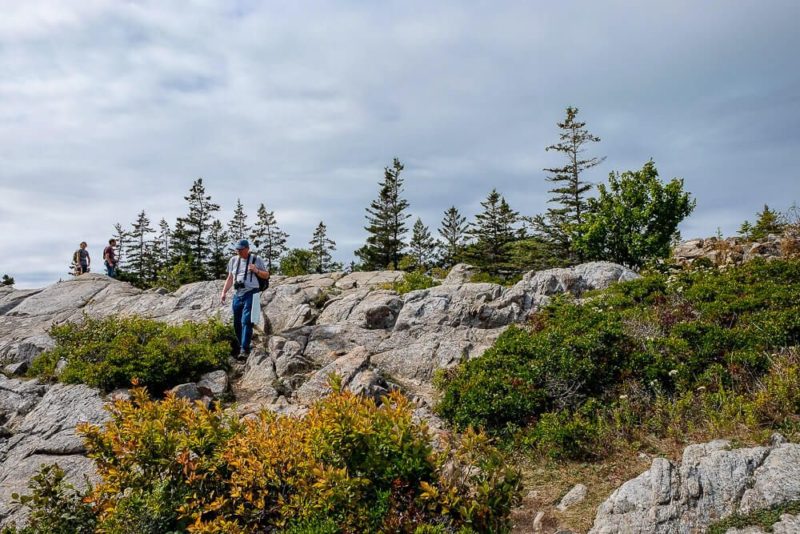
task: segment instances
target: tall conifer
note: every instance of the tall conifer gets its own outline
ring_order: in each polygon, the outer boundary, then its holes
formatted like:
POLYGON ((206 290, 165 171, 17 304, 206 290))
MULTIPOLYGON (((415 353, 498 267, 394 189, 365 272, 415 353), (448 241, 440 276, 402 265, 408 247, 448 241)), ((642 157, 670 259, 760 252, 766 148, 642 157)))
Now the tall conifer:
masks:
POLYGON ((421 218, 418 218, 412 228, 412 236, 409 244, 410 254, 414 261, 416 268, 425 270, 429 268, 433 262, 436 254, 436 242, 432 237, 428 227, 422 222, 421 218))
POLYGON ((321 220, 314 232, 312 239, 309 243, 313 254, 317 272, 323 273, 333 271, 335 266, 341 266, 332 262, 332 257, 331 252, 336 250, 336 243, 327 237, 327 227, 321 220))
POLYGON ((257 220, 251 234, 252 246, 255 251, 267 264, 269 270, 272 271, 274 266, 278 266, 278 261, 282 254, 288 250, 286 243, 289 236, 278 227, 274 212, 268 211, 263 203, 259 207, 257 214, 257 220))
POLYGON ((371 203, 366 216, 368 224, 365 228, 369 234, 366 244, 356 251, 356 255, 362 260, 364 270, 384 269, 388 267, 397 269, 399 261, 405 245, 403 238, 407 231, 404 221, 411 216, 404 211, 409 207, 408 202, 402 198, 403 184, 401 173, 404 168, 399 159, 394 158, 392 167, 385 167, 384 179, 380 184, 379 197, 371 203))
POLYGON ((519 218, 518 213, 510 208, 506 200, 494 188, 485 201, 480 203, 484 210, 475 216, 475 220, 470 226, 468 234, 475 241, 469 248, 470 261, 476 265, 485 269, 490 272, 496 273, 509 265, 510 257, 509 245, 517 238, 515 226, 519 218))
POLYGON ((211 196, 206 194, 202 178, 198 178, 193 184, 188 195, 184 197, 189 205, 189 213, 184 217, 179 219, 183 226, 189 257, 184 259, 189 260, 198 273, 204 273, 204 265, 207 264, 210 253, 208 235, 213 219, 213 214, 219 210, 220 206, 211 201, 211 196))
POLYGON ((464 248, 464 243, 468 226, 466 222, 466 217, 462 216, 456 206, 452 206, 445 212, 438 232, 442 239, 440 244, 441 254, 441 260, 445 268, 449 268, 462 259, 464 248))

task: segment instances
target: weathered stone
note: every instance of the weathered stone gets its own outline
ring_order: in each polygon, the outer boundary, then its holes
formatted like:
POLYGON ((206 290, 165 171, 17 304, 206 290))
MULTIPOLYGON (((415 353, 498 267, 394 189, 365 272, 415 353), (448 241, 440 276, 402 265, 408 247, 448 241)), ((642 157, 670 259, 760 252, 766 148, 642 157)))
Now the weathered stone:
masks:
POLYGON ((689 533, 702 530, 712 523, 736 513, 744 514, 800 499, 800 445, 787 443, 774 446, 730 450, 730 443, 722 439, 705 444, 691 445, 686 448, 680 465, 674 465, 666 459, 655 459, 650 469, 638 477, 622 485, 599 508, 591 534, 606 534, 622 532, 641 533, 689 533))
POLYGON ((583 501, 587 494, 587 487, 582 484, 577 484, 568 492, 563 496, 557 507, 558 511, 564 512, 570 507, 583 501))
POLYGON ((474 275, 478 273, 478 269, 476 267, 463 263, 459 263, 452 267, 442 284, 443 285, 462 285, 470 282, 474 275))
POLYGON ((229 381, 227 373, 223 370, 212 371, 201 376, 197 384, 198 389, 203 393, 216 398, 223 396, 228 391, 229 385, 229 381))
POLYGON ((370 362, 370 357, 368 351, 362 347, 358 347, 348 354, 339 358, 315 373, 295 393, 295 398, 298 402, 308 405, 330 393, 329 381, 332 373, 341 377, 343 387, 347 387, 359 373, 367 369, 370 362))
POLYGON ((24 360, 23 360, 7 365, 3 368, 3 372, 8 375, 23 375, 27 370, 29 366, 28 361, 24 360))
POLYGON ((200 400, 203 396, 202 392, 199 389, 197 384, 192 382, 192 383, 179 384, 166 392, 172 394, 176 397, 185 399, 192 401, 200 400))

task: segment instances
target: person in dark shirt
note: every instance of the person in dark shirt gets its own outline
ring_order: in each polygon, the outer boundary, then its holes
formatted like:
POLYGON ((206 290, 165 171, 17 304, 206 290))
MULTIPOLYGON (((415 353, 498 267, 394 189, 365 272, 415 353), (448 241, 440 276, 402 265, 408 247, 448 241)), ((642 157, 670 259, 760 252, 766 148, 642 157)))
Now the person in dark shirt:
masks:
POLYGON ((112 238, 109 241, 109 245, 105 248, 103 253, 104 263, 108 276, 115 279, 116 275, 117 261, 115 253, 116 240, 112 238))
POLYGON ((88 251, 86 242, 81 242, 78 249, 74 254, 73 260, 75 267, 75 272, 76 276, 89 272, 91 259, 88 251))

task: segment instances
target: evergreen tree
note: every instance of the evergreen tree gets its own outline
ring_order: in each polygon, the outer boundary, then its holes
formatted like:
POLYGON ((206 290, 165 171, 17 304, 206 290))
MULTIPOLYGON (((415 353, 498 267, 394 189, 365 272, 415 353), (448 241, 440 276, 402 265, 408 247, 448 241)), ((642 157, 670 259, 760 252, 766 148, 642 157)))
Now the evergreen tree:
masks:
POLYGON ((336 243, 327 237, 327 226, 321 221, 315 230, 312 239, 309 243, 315 259, 316 271, 320 273, 329 272, 340 266, 332 262, 331 252, 336 250, 336 243))
POLYGON ((509 266, 510 256, 509 246, 517 237, 515 226, 519 218, 518 212, 512 210, 504 198, 494 188, 485 201, 480 203, 484 211, 477 214, 474 221, 468 230, 468 235, 475 240, 468 249, 468 255, 472 263, 492 273, 496 273, 509 266))
POLYGON ((0 280, 0 286, 13 286, 15 283, 15 279, 7 274, 4 274, 0 280))
POLYGON ((251 233, 252 246, 256 249, 256 253, 266 262, 269 270, 273 271, 273 265, 277 265, 281 255, 288 250, 286 243, 289 236, 278 227, 274 212, 268 211, 263 203, 259 207, 257 214, 257 221, 251 233))
POLYGON ((281 258, 279 267, 282 275, 289 276, 297 276, 310 274, 314 271, 315 255, 311 250, 294 248, 290 250, 281 258))
POLYGON ((150 221, 143 209, 137 217, 137 220, 132 224, 132 228, 128 235, 130 239, 126 248, 129 275, 130 273, 133 277, 134 281, 141 283, 147 276, 146 266, 150 263, 149 256, 152 250, 147 236, 154 231, 150 226, 150 221))
POLYGON ((417 269, 427 270, 434 261, 436 253, 436 241, 432 238, 429 230, 427 226, 423 224, 421 218, 418 218, 412 228, 412 236, 409 244, 410 254, 414 262, 417 269))
POLYGON ((153 243, 153 260, 154 270, 157 271, 170 264, 171 254, 171 231, 168 223, 163 217, 159 223, 159 232, 153 243))
POLYGON ((193 184, 188 195, 184 197, 190 206, 187 216, 179 219, 183 224, 186 242, 185 247, 189 252, 189 256, 182 258, 189 261, 196 270, 199 279, 204 278, 204 264, 207 264, 210 254, 208 235, 213 219, 213 213, 219 211, 219 205, 211 202, 211 197, 206 193, 202 178, 198 178, 193 184))
POLYGON ((588 208, 586 194, 592 187, 591 183, 582 180, 581 176, 583 172, 600 164, 605 158, 584 158, 585 146, 590 143, 599 142, 600 138, 588 132, 585 128, 585 123, 576 120, 579 109, 567 106, 565 121, 556 124, 561 131, 558 143, 546 147, 546 151, 553 150, 562 154, 566 160, 565 166, 543 169, 550 175, 545 179, 556 186, 548 192, 554 195, 548 202, 557 203, 559 207, 549 208, 545 215, 538 215, 530 220, 537 234, 551 245, 556 255, 562 259, 581 260, 580 256, 572 257, 572 242, 580 236, 580 230, 588 208))
POLYGON ((210 224, 208 241, 209 245, 209 255, 206 267, 209 274, 212 279, 220 279, 226 274, 228 257, 226 250, 229 244, 228 234, 219 220, 215 220, 210 224))
POLYGON ((182 261, 188 263, 188 259, 192 255, 189 236, 182 218, 178 218, 176 222, 175 227, 171 234, 171 239, 169 245, 170 257, 169 261, 170 265, 175 265, 182 261))
POLYGON ((389 267, 397 269, 400 258, 405 246, 403 237, 407 231, 404 221, 411 216, 404 211, 409 207, 408 202, 400 196, 403 190, 403 180, 400 175, 404 167, 397 158, 394 158, 392 168, 385 167, 384 179, 380 184, 379 197, 371 203, 366 216, 368 224, 365 228, 370 234, 365 245, 356 251, 356 255, 361 259, 365 270, 383 269, 389 267))
POLYGON ((765 204, 763 210, 757 214, 757 219, 755 223, 751 225, 747 220, 741 226, 739 232, 744 238, 752 240, 758 240, 766 238, 770 234, 778 235, 782 234, 786 226, 786 221, 782 214, 777 211, 770 208, 765 204))
POLYGON ((440 246, 442 253, 441 255, 443 266, 449 268, 461 260, 465 247, 464 243, 468 226, 466 223, 466 217, 463 217, 455 206, 452 206, 445 212, 438 232, 442 239, 440 246))
POLYGON ((117 269, 121 271, 124 267, 123 257, 123 253, 126 249, 125 247, 129 234, 119 222, 114 225, 114 233, 112 237, 116 242, 116 247, 115 251, 117 262, 117 269))
MULTIPOLYGON (((237 199, 237 203, 232 218, 228 224, 228 233, 229 239, 233 242, 248 238, 252 229, 251 227, 247 225, 247 217, 240 199, 237 199)), ((235 254, 235 250, 231 247, 229 251, 233 254, 235 254)))

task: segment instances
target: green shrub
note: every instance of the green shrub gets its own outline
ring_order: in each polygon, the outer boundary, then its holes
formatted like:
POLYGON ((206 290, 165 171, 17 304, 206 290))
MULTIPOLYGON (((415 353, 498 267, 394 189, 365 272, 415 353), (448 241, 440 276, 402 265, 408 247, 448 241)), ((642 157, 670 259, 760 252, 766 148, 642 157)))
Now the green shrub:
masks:
POLYGON ((2 534, 73 534, 77 532, 93 532, 97 521, 92 507, 83 501, 90 488, 85 492, 79 490, 64 480, 65 472, 56 464, 51 465, 43 465, 39 473, 32 478, 28 486, 31 491, 30 495, 21 496, 17 494, 12 494, 12 500, 30 509, 26 526, 18 530, 15 526, 3 529, 2 534))
POLYGON ((426 289, 439 285, 441 282, 419 271, 413 271, 405 273, 402 280, 386 284, 382 287, 385 289, 393 290, 402 295, 409 292, 417 290, 426 289))
POLYGON ((654 272, 639 279, 585 295, 580 303, 568 297, 557 298, 533 316, 529 326, 508 328, 483 355, 438 374, 435 382, 442 394, 436 410, 460 429, 472 425, 502 436, 517 436, 540 453, 559 458, 594 457, 610 450, 609 443, 635 442, 637 433, 646 431, 678 438, 698 429, 714 434, 737 432, 744 427, 758 437, 770 429, 797 432, 799 387, 792 385, 798 372, 795 347, 800 345, 800 260, 753 261, 724 271, 695 269, 669 274, 654 272))
POLYGON ((57 379, 66 383, 83 383, 109 391, 115 388, 129 386, 133 379, 157 393, 182 382, 198 379, 202 373, 225 367, 231 351, 233 333, 231 328, 217 320, 200 323, 186 323, 182 325, 170 325, 156 321, 137 317, 96 319, 86 317, 82 323, 70 323, 52 327, 49 333, 55 341, 55 347, 43 353, 33 361, 29 374, 47 379, 57 379), (61 359, 67 363, 57 377, 55 369, 61 359))

